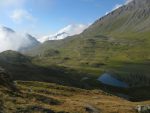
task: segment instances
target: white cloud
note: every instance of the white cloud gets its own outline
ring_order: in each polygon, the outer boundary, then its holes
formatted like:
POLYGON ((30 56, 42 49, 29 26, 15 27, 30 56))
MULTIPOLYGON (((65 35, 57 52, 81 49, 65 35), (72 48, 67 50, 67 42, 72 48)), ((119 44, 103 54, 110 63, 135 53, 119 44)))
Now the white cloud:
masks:
POLYGON ((70 37, 71 36, 76 34, 80 34, 80 33, 84 31, 82 30, 85 30, 88 26, 89 25, 79 24, 71 24, 73 25, 69 25, 59 31, 58 32, 57 34, 64 32, 68 33, 70 37))
POLYGON ((33 21, 32 22, 36 19, 32 16, 32 14, 25 10, 21 9, 17 9, 13 11, 10 17, 13 21, 19 23, 25 20, 29 21, 33 21))
MULTIPOLYGON (((30 22, 34 22, 36 20, 31 13, 32 12, 27 11, 25 6, 28 0, 0 0, 0 14, 2 11, 4 15, 5 14, 4 16, 6 16, 12 20, 14 21, 12 22, 19 23, 27 21, 30 22)), ((29 22, 28 24, 30 24, 29 22)))
POLYGON ((37 39, 41 42, 44 42, 48 40, 58 40, 66 38, 66 37, 76 35, 81 33, 90 25, 78 24, 71 24, 73 25, 69 25, 63 28, 56 33, 54 34, 48 35, 50 36, 45 36, 41 38, 37 39))

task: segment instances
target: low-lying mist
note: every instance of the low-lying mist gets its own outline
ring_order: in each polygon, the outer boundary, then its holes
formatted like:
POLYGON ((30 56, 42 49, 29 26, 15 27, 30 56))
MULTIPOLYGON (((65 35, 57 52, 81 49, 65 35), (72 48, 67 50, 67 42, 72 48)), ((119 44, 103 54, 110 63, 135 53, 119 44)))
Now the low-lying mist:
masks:
POLYGON ((21 34, 17 33, 11 29, 9 28, 4 27, 0 27, 0 52, 6 51, 7 50, 11 50, 18 51, 22 49, 22 48, 26 48, 32 45, 32 41, 34 40, 30 40, 32 39, 28 36, 30 35, 21 34))

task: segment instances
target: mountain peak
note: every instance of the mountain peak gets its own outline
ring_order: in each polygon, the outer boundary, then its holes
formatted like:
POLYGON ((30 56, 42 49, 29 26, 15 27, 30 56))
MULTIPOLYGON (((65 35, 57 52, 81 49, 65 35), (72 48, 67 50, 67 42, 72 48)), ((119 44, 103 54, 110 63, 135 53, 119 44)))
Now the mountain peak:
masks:
POLYGON ((93 29, 95 29, 94 31, 98 31, 101 34, 106 35, 110 34, 109 35, 116 33, 114 32, 118 32, 121 33, 127 31, 131 32, 144 31, 149 29, 150 21, 149 23, 150 15, 150 0, 134 0, 129 3, 125 5, 124 5, 117 9, 104 16, 99 19, 88 28, 91 28, 85 31, 85 32, 90 34, 91 32, 93 33, 93 29))
POLYGON ((4 26, 0 26, 0 31, 12 33, 15 33, 15 31, 10 28, 4 26))
POLYGON ((48 36, 45 36, 39 39, 40 42, 44 42, 50 40, 60 40, 70 36, 76 35, 82 33, 87 27, 88 29, 88 25, 80 24, 72 24, 68 25, 60 30, 56 33, 48 36))
POLYGON ((142 8, 144 9, 150 6, 150 0, 133 0, 125 6, 127 6, 129 8, 137 9, 142 8))

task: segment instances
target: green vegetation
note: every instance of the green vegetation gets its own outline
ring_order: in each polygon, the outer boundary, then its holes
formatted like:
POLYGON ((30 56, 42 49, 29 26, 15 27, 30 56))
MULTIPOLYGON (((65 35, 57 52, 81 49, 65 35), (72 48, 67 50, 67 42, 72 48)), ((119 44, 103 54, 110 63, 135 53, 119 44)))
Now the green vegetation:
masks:
POLYGON ((78 87, 83 88, 90 89, 96 86, 90 86, 84 84, 87 84, 83 81, 82 80, 83 77, 87 77, 91 79, 95 79, 95 76, 93 75, 81 72, 69 68, 54 66, 56 65, 46 66, 42 66, 36 65, 32 63, 32 58, 26 56, 21 54, 14 51, 6 51, 0 54, 0 66, 5 69, 11 74, 12 80, 16 80, 31 81, 35 81, 48 82, 60 84, 70 86, 78 87))
POLYGON ((41 45, 25 53, 26 54, 33 57, 32 62, 37 65, 42 66, 50 66, 55 65, 57 66, 71 68, 81 72, 93 74, 98 76, 105 72, 110 72, 115 74, 117 78, 125 81, 131 85, 135 87, 144 86, 150 85, 150 79, 149 75, 150 71, 150 51, 149 53, 150 47, 150 16, 149 12, 150 2, 145 0, 140 1, 138 0, 135 2, 133 2, 118 9, 99 19, 81 34, 63 40, 55 41, 48 41, 41 45), (136 76, 144 79, 136 79, 136 83, 132 78, 136 76), (146 83, 144 84, 145 79, 146 83))
POLYGON ((149 14, 150 6, 150 2, 147 0, 137 0, 116 10, 98 20, 82 33, 82 34, 67 38, 63 40, 53 41, 48 41, 28 51, 24 52, 24 55, 13 51, 6 51, 0 54, 0 67, 4 68, 12 74, 9 78, 6 72, 0 72, 0 111, 7 113, 48 113, 46 112, 55 113, 88 113, 92 112, 99 113, 97 112, 110 113, 136 113, 135 106, 139 104, 149 104, 150 102, 131 102, 118 98, 112 95, 121 95, 126 96, 134 101, 141 101, 150 99, 150 57, 150 12, 149 14), (102 74, 108 72, 118 79, 127 82, 130 87, 128 88, 121 88, 104 85, 97 81, 97 78, 102 74), (104 90, 104 92, 98 89, 104 90))

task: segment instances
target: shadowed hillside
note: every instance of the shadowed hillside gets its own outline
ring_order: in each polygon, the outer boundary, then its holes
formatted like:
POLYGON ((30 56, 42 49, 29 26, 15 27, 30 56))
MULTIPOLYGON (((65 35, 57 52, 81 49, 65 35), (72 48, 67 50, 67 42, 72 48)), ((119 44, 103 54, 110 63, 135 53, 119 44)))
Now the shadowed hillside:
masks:
POLYGON ((10 74, 0 67, 0 87, 3 87, 8 88, 8 89, 13 91, 14 90, 15 92, 16 89, 12 79, 10 75, 10 74))
POLYGON ((89 74, 78 72, 75 71, 75 70, 63 67, 50 66, 48 67, 36 65, 32 63, 32 58, 21 54, 17 52, 13 51, 7 51, 0 53, 0 66, 7 70, 7 71, 11 73, 12 79, 13 80, 17 80, 32 81, 36 81, 49 82, 61 84, 71 86, 86 88, 91 88, 94 86, 86 86, 84 82, 82 81, 81 81, 83 77, 90 77, 92 78, 93 76, 89 74))

